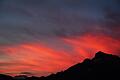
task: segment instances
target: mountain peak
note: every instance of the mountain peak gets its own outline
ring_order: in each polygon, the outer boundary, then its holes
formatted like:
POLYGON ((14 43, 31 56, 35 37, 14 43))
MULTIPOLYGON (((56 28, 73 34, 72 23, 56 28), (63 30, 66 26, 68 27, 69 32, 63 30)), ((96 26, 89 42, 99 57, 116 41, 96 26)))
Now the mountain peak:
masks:
POLYGON ((110 55, 110 54, 105 53, 101 51, 100 51, 96 53, 94 58, 99 58, 110 55))
POLYGON ((107 53, 105 53, 101 51, 100 51, 96 53, 94 58, 92 59, 85 59, 82 63, 78 63, 78 64, 72 66, 66 70, 61 72, 55 73, 57 74, 52 74, 46 77, 28 77, 24 76, 12 77, 12 79, 11 78, 11 77, 6 76, 2 75, 0 76, 0 80, 75 80, 75 79, 78 80, 105 80, 103 79, 112 80, 110 79, 116 80, 120 80, 120 76, 119 78, 120 75, 117 73, 120 73, 120 57, 118 56, 107 53))
POLYGON ((100 51, 96 53, 94 58, 92 59, 94 59, 98 58, 96 59, 101 58, 109 58, 107 57, 112 58, 120 58, 118 56, 106 53, 105 53, 101 51, 100 51))

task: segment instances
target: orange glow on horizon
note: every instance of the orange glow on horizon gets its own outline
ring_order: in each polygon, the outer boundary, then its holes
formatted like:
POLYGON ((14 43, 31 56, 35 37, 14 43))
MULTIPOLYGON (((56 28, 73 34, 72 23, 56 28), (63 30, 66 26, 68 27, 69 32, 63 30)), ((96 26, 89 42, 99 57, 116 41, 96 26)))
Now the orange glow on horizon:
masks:
POLYGON ((107 53, 117 53, 114 55, 119 55, 119 49, 120 41, 112 38, 108 36, 101 35, 97 36, 93 35, 85 35, 80 37, 78 36, 75 38, 63 38, 59 39, 62 40, 67 46, 71 47, 70 53, 64 50, 58 50, 51 47, 49 47, 40 43, 34 43, 19 44, 12 46, 0 46, 1 48, 0 50, 6 54, 9 59, 3 59, 5 60, 0 59, 0 63, 4 64, 2 65, 4 66, 0 66, 1 70, 0 71, 2 73, 12 73, 29 72, 36 72, 36 74, 41 75, 43 76, 42 72, 46 74, 43 74, 45 75, 67 69, 69 67, 72 65, 77 63, 80 62, 86 58, 90 58, 94 56, 95 52, 99 51, 103 51, 107 53), (7 64, 6 65, 6 66, 3 65, 7 64))

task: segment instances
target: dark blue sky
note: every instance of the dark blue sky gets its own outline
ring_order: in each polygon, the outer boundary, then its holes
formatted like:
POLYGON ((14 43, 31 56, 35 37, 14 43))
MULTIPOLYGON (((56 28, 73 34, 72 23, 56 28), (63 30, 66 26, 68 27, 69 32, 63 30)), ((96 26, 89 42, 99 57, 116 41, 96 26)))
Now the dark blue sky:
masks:
MULTIPOLYGON (((116 0, 74 0, 0 0, 0 44, 5 44, 17 42, 22 42, 24 39, 25 41, 34 40, 34 35, 37 38, 42 35, 49 36, 61 36, 78 35, 89 31, 96 32, 96 28, 95 25, 97 25, 101 24, 101 21, 104 20, 105 12, 107 10, 118 11, 116 12, 120 11, 120 7, 118 2, 116 0), (32 38, 33 36, 33 40, 32 38)), ((104 27, 99 26, 100 30, 104 30, 105 29, 105 25, 104 27)))

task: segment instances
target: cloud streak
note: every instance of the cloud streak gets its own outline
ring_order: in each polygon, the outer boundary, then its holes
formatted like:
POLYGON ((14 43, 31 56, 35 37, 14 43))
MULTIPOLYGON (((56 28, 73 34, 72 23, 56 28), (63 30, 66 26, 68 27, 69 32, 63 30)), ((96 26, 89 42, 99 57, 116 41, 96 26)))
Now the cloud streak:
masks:
MULTIPOLYGON (((63 41, 63 45, 64 43, 67 47, 64 47, 64 49, 61 48, 63 48, 62 46, 58 48, 55 49, 52 45, 51 47, 49 46, 44 44, 44 45, 40 43, 36 43, 22 44, 16 45, 12 47, 13 46, 5 46, 4 49, 2 49, 4 53, 6 53, 8 56, 9 57, 13 58, 13 62, 9 61, 4 62, 4 61, 0 63, 0 68, 4 68, 1 72, 5 73, 13 71, 14 73, 14 71, 18 73, 21 71, 26 72, 32 71, 33 72, 40 72, 37 74, 41 75, 43 75, 39 73, 42 72, 55 72, 63 70, 67 68, 72 65, 77 63, 80 62, 86 58, 91 58, 93 57, 95 52, 100 51, 100 50, 109 53, 114 53, 114 55, 119 55, 119 47, 120 43, 119 40, 114 39, 108 36, 102 35, 102 34, 98 36, 99 35, 88 34, 81 36, 77 36, 73 38, 62 38, 59 40, 63 41), (68 47, 71 48, 68 52, 67 46, 68 47)), ((54 43, 53 45, 55 45, 54 43)), ((46 74, 47 76, 47 73, 46 74)))
POLYGON ((0 0, 0 56, 0 72, 3 73, 18 74, 24 72, 29 72, 36 75, 47 75, 53 72, 57 72, 63 70, 76 63, 80 62, 84 59, 88 57, 93 57, 95 52, 100 50, 106 52, 111 53, 115 53, 115 55, 120 55, 119 44, 120 46, 120 36, 119 38, 120 30, 120 23, 119 25, 120 19, 120 6, 118 2, 117 4, 117 0, 99 0, 101 1, 89 0, 10 0, 0 0))

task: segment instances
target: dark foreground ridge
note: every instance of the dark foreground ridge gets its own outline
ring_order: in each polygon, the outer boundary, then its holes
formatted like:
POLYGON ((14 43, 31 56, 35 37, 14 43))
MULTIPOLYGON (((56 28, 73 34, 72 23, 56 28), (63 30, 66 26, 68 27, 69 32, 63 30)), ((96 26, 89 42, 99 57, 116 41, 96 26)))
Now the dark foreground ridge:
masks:
POLYGON ((36 77, 32 76, 34 77, 20 76, 13 77, 6 75, 0 74, 0 80, 112 80, 110 79, 115 80, 120 80, 120 57, 114 55, 108 54, 102 52, 98 52, 93 59, 89 60, 91 59, 86 59, 81 63, 79 63, 73 66, 62 72, 59 72, 55 74, 52 74, 46 77, 36 77))

